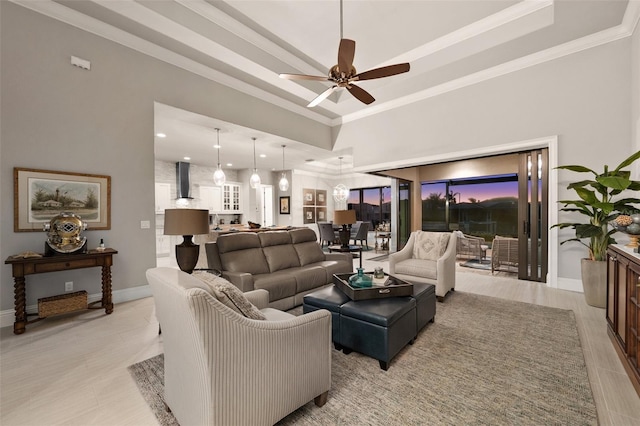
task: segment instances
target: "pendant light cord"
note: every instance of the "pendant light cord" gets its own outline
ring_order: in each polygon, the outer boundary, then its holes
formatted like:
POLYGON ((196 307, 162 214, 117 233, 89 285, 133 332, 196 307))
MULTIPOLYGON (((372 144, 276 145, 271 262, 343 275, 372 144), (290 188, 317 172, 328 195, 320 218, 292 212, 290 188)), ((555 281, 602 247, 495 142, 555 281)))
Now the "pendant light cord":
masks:
POLYGON ((256 169, 256 139, 254 136, 253 141, 253 150, 254 168, 254 172, 256 169))
POLYGON ((218 147, 217 152, 217 159, 218 167, 220 167, 220 149, 221 147, 219 141, 219 133, 220 129, 218 128, 214 129, 217 131, 217 143, 218 147))
POLYGON ((342 41, 343 37, 343 0, 340 0, 340 38, 342 41))

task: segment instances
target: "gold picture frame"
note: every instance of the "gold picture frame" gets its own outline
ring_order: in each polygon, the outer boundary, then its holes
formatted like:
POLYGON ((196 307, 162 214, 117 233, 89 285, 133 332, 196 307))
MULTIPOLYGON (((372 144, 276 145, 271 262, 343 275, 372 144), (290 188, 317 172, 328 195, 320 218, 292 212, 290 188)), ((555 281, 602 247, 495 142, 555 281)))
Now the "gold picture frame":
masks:
POLYGON ((69 212, 77 214, 87 225, 87 230, 110 230, 111 176, 22 168, 14 168, 14 232, 43 232, 43 225, 62 212, 69 212))

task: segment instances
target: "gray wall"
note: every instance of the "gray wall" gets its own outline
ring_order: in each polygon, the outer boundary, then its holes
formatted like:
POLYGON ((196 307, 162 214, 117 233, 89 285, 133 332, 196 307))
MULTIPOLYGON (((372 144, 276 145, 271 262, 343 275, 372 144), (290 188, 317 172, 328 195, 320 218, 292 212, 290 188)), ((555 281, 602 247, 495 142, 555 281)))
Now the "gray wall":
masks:
MULTIPOLYGON (((632 150, 636 151, 640 150, 640 28, 639 30, 640 25, 636 25, 636 27, 632 37, 631 56, 631 75, 631 84, 632 82, 631 91, 632 100, 631 111, 632 141, 632 150)), ((635 178, 640 180, 640 163, 635 166, 635 178)))
MULTIPOLYGON (((43 251, 45 232, 15 233, 13 229, 13 167, 22 167, 110 175, 112 180, 111 230, 85 232, 91 247, 104 238, 107 245, 119 250, 113 262, 113 290, 131 289, 146 284, 145 270, 155 266, 154 186, 154 101, 325 148, 331 148, 331 133, 329 128, 137 52, 3 0, 0 4, 0 24, 2 74, 0 78, 2 119, 0 155, 0 197, 5 200, 0 208, 0 255, 4 258, 28 250, 43 251), (85 71, 69 64, 71 55, 91 60, 91 71, 85 71), (151 220, 151 229, 140 229, 140 220, 151 220)), ((100 268, 67 272, 36 275, 27 279, 27 305, 34 305, 37 298, 63 293, 65 281, 73 280, 77 289, 85 289, 92 295, 100 292, 100 268)), ((0 310, 13 309, 13 283, 10 266, 3 266, 1 275, 0 310)))
MULTIPOLYGON (((616 165, 634 151, 631 142, 630 108, 631 104, 631 40, 627 38, 444 94, 354 122, 344 124, 337 136, 336 149, 353 146, 356 165, 381 163, 388 159, 413 161, 417 158, 459 153, 548 136, 558 135, 558 164, 581 164, 600 171, 603 164, 616 165)), ((559 248, 559 263, 558 276, 573 279, 580 279, 579 259, 586 256, 586 249, 577 244, 565 244, 559 248)), ((559 174, 557 191, 561 200, 573 195, 565 189, 569 181, 578 180, 567 171, 559 174)), ((560 239, 571 235, 571 231, 560 233, 560 239)))

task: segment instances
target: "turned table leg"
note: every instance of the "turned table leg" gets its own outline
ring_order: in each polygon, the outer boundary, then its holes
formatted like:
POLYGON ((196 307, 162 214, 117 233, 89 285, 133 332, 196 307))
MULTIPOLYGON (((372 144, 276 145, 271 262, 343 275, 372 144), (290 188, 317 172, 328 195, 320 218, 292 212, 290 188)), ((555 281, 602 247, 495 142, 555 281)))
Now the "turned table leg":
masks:
POLYGON ((113 311, 111 278, 111 274, 110 265, 106 264, 102 266, 102 303, 106 314, 111 314, 113 311))
POLYGON ((26 311, 25 276, 15 276, 14 279, 15 319, 14 326, 14 334, 23 334, 26 330, 27 318, 26 311))

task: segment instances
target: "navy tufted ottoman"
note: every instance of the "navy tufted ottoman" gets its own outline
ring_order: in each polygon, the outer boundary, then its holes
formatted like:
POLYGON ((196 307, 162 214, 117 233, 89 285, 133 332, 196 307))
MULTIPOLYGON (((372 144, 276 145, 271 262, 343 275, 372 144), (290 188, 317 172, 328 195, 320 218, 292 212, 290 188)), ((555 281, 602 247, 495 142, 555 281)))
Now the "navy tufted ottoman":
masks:
POLYGON ((429 322, 434 321, 436 307, 435 286, 429 284, 415 283, 413 289, 413 295, 408 297, 398 297, 353 301, 335 286, 327 287, 304 296, 303 301, 303 312, 307 313, 318 309, 328 309, 332 314, 332 340, 337 350, 343 349, 346 355, 354 350, 379 360, 381 369, 387 370, 391 359, 408 343, 412 343, 421 329, 429 322))
POLYGON ((413 342, 417 335, 416 302, 413 297, 395 297, 384 299, 375 299, 356 301, 350 301, 342 305, 340 311, 340 340, 346 354, 354 350, 378 360, 382 369, 386 371, 392 358, 406 345, 413 342))

